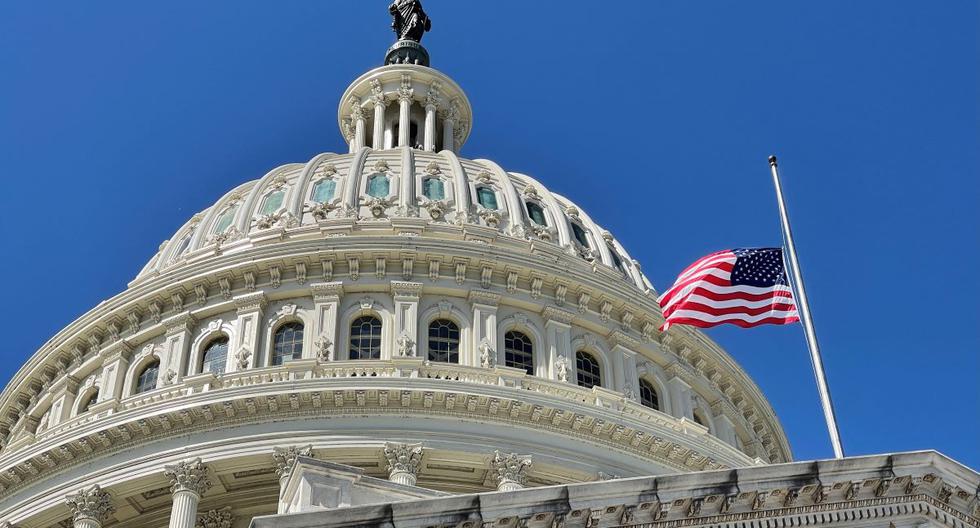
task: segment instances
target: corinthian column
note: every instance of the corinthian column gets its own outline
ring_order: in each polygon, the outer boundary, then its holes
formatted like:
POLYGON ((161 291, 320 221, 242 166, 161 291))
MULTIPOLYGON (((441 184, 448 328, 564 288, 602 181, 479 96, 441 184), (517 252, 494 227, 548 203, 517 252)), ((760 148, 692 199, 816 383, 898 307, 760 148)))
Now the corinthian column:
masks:
POLYGON ((77 493, 69 495, 65 498, 66 504, 72 513, 73 526, 77 528, 101 528, 102 524, 115 509, 111 503, 111 495, 98 485, 94 485, 88 488, 80 489, 77 493))
POLYGON ((411 76, 403 74, 398 92, 399 108, 399 125, 398 146, 407 146, 411 147, 414 145, 409 145, 410 133, 410 107, 413 99, 414 91, 411 86, 412 86, 411 76))
POLYGON ((512 491, 524 488, 526 483, 526 473, 532 465, 531 457, 528 455, 518 455, 514 453, 502 454, 496 450, 491 461, 491 470, 493 478, 497 486, 497 491, 512 491))
POLYGON ((288 506, 283 500, 283 495, 285 491, 285 487, 291 473, 295 466, 297 458, 301 456, 306 457, 313 457, 312 449, 312 445, 300 446, 275 447, 273 454, 276 466, 276 472, 280 482, 280 488, 278 509, 278 513, 285 513, 288 506))
POLYGON ((383 88, 379 80, 376 79, 371 81, 372 89, 371 101, 374 107, 374 116, 372 146, 375 149, 384 149, 384 131, 385 109, 388 102, 384 93, 383 88))
POLYGON ((190 461, 186 461, 171 465, 165 466, 165 474, 171 481, 172 507, 169 528, 194 528, 197 518, 197 507, 201 497, 212 485, 208 477, 208 468, 199 457, 190 461))
POLYGON ((440 96, 440 83, 437 81, 433 81, 429 88, 424 104, 425 108, 424 139, 424 149, 430 152, 435 151, 436 139, 436 114, 438 107, 438 103, 440 96))
POLYGON ((417 481, 417 475, 421 462, 423 447, 422 443, 412 444, 386 443, 383 452, 388 464, 389 480, 395 483, 414 486, 417 481))

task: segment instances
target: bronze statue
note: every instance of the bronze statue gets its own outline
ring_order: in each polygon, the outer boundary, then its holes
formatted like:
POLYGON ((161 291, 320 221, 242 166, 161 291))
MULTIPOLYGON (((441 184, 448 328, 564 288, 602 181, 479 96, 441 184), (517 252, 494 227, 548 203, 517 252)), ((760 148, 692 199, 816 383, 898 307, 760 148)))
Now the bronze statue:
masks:
POLYGON ((392 27, 399 40, 409 40, 417 42, 421 41, 423 34, 431 29, 431 21, 425 13, 422 7, 420 0, 394 0, 389 7, 389 11, 393 17, 392 27))

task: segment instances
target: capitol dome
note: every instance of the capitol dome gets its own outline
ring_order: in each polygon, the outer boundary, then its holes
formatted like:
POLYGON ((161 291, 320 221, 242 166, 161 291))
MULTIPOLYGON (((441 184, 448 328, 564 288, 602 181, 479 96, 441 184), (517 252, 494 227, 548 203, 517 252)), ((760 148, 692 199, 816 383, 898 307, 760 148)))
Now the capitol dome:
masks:
POLYGON ((458 156, 473 125, 473 112, 463 90, 447 76, 428 66, 395 61, 357 78, 341 97, 337 119, 349 152, 320 154, 305 162, 282 165, 233 189, 183 224, 125 289, 72 322, 29 358, 0 395, 0 519, 21 526, 164 526, 247 526, 253 518, 289 512, 304 496, 293 472, 297 457, 357 468, 359 483, 388 480, 396 486, 384 492, 425 497, 771 464, 792 460, 788 443, 774 412, 757 387, 728 354, 698 331, 681 326, 659 334, 662 318, 654 289, 624 247, 585 211, 530 176, 506 170, 492 161, 458 156))

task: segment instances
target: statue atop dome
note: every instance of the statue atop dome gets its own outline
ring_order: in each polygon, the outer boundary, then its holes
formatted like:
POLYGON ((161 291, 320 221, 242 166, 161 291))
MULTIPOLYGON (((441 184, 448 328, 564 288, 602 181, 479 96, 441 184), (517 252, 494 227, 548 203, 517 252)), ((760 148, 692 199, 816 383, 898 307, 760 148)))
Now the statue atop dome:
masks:
POLYGON ((431 21, 424 11, 420 0, 394 0, 389 7, 389 11, 393 17, 392 27, 399 40, 408 40, 416 42, 420 42, 425 32, 431 30, 431 21))

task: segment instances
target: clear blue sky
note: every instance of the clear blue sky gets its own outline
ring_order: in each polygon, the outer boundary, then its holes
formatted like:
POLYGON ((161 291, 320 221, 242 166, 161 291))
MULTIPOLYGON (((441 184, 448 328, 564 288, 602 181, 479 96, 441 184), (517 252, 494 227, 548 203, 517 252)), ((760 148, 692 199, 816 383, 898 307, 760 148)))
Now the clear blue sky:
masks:
MULTIPOLYGON (((691 1, 582 2, 424 0, 434 28, 424 41, 436 65, 466 89, 476 113, 473 133, 462 155, 495 159, 510 170, 528 173, 575 201, 622 241, 662 292, 693 259, 720 248, 779 244, 778 218, 765 157, 778 155, 846 449, 853 454, 935 448, 975 468, 980 467, 978 367, 978 133, 977 36, 978 4, 975 0, 772 2, 691 1)), ((379 63, 392 40, 385 0, 106 2, 5 2, 0 11, 0 234, 2 238, 2 381, 55 332, 100 301, 122 291, 165 238, 227 190, 284 162, 303 162, 319 152, 345 150, 335 120, 338 99, 350 80, 379 63)), ((769 398, 786 428, 796 459, 831 457, 801 329, 791 326, 707 331, 745 367, 769 398)))

